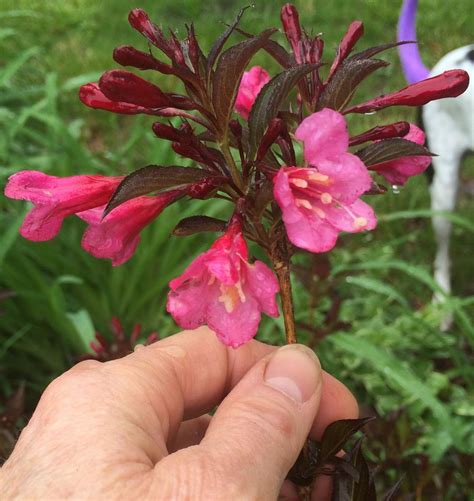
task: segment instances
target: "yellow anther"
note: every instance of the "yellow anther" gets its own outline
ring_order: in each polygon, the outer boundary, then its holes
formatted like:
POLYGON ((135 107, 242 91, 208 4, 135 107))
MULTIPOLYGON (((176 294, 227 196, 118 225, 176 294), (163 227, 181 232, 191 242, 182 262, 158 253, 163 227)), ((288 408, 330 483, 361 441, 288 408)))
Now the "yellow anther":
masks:
POLYGON ((291 183, 297 187, 302 188, 306 188, 308 187, 308 183, 306 180, 299 178, 292 178, 290 181, 291 183))
POLYGON ((312 205, 308 200, 304 199, 301 199, 297 198, 296 201, 296 205, 299 207, 303 207, 310 210, 314 207, 312 205))
POLYGON ((321 202, 324 204, 329 204, 331 203, 333 198, 332 197, 330 193, 324 192, 323 194, 322 192, 320 199, 321 197, 321 202))
POLYGON ((329 176, 322 174, 318 172, 313 172, 309 174, 309 179, 323 185, 328 185, 330 184, 330 180, 329 176))
POLYGON ((353 222, 353 227, 356 229, 361 229, 367 226, 368 222, 366 218, 362 217, 356 217, 353 222))
POLYGON ((325 219, 326 217, 326 213, 319 207, 314 207, 313 209, 317 216, 321 218, 321 219, 325 219))

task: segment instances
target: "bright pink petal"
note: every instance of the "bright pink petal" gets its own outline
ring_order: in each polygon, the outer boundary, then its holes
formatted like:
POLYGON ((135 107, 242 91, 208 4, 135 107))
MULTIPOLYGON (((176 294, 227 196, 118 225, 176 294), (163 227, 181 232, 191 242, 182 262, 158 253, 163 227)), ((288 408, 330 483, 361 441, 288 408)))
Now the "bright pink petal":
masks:
POLYGON ((330 179, 330 184, 325 191, 332 195, 336 199, 345 203, 351 203, 364 193, 369 190, 372 184, 372 179, 364 163, 356 156, 349 153, 344 154, 321 160, 318 165, 318 171, 322 174, 328 175, 330 179))
POLYGON ((246 120, 248 119, 251 109, 255 100, 263 86, 271 80, 270 76, 266 70, 258 66, 256 66, 243 74, 239 88, 235 104, 235 111, 246 120))
POLYGON ((259 324, 262 310, 272 316, 279 316, 275 296, 278 291, 278 284, 274 275, 264 263, 257 261, 251 266, 247 260, 247 248, 238 218, 233 218, 226 233, 215 242, 209 251, 197 257, 181 276, 171 281, 167 305, 167 309, 182 328, 195 328, 206 323, 224 343, 235 348, 255 336, 259 324))
POLYGON ((270 268, 261 261, 257 261, 252 265, 248 264, 246 273, 247 281, 245 289, 249 288, 249 293, 258 300, 260 310, 270 316, 275 317, 279 317, 278 307, 276 299, 276 295, 279 291, 279 284, 274 274, 270 268))
POLYGON ((5 195, 11 198, 31 201, 35 206, 26 217, 20 231, 25 238, 35 241, 44 241, 54 238, 60 230, 64 218, 78 212, 85 211, 106 203, 124 177, 90 176, 86 175, 61 178, 47 175, 37 171, 21 171, 10 177, 5 190, 5 195))
POLYGON ((79 217, 89 223, 82 239, 82 245, 85 250, 97 258, 107 258, 112 260, 113 266, 117 266, 129 260, 133 255, 140 240, 140 231, 160 214, 163 209, 176 197, 167 195, 152 197, 143 196, 127 201, 108 214, 105 219, 101 220, 101 209, 79 213, 79 217))
POLYGON ((257 302, 255 298, 250 295, 246 297, 244 302, 238 300, 232 312, 227 311, 223 302, 219 300, 208 302, 207 320, 207 324, 217 335, 223 343, 234 348, 238 347, 255 337, 261 318, 260 310, 257 302))
POLYGON ((361 200, 356 200, 353 204, 346 206, 325 206, 324 209, 326 221, 338 230, 353 233, 374 229, 376 225, 376 218, 373 209, 367 204, 361 200))
POLYGON ((312 165, 317 166, 321 160, 342 154, 347 152, 349 141, 349 136, 346 121, 343 115, 331 109, 326 108, 318 112, 312 114, 303 120, 295 132, 296 139, 304 142, 304 159, 312 165))

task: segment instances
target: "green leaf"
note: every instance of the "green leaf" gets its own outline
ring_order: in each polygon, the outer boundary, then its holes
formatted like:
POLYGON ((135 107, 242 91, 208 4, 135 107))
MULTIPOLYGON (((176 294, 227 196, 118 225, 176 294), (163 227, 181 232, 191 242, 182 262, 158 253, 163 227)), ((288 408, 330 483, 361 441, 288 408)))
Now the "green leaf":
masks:
POLYGON ((189 236, 197 233, 206 232, 224 232, 228 222, 211 217, 200 215, 196 216, 193 216, 183 219, 177 224, 172 233, 175 236, 189 236))
POLYGON ((368 166, 372 166, 384 163, 398 158, 412 156, 434 156, 424 146, 402 138, 389 138, 372 144, 356 152, 356 155, 368 166))
POLYGON ((324 89, 318 103, 318 109, 329 108, 339 111, 343 109, 350 101, 360 83, 373 72, 380 68, 389 65, 386 61, 375 59, 346 59, 338 69, 328 84, 324 89))
POLYGON ((104 217, 112 210, 128 200, 144 195, 165 189, 175 187, 196 183, 212 177, 212 174, 202 169, 189 167, 175 166, 163 166, 151 165, 137 170, 123 179, 112 196, 104 212, 104 217))
POLYGON ((361 337, 353 334, 338 333, 327 338, 327 342, 332 343, 338 347, 349 352, 358 357, 368 362, 386 378, 387 385, 394 387, 413 398, 418 400, 426 407, 430 409, 438 420, 449 427, 450 416, 443 403, 441 403, 433 393, 433 391, 410 370, 402 365, 399 359, 386 350, 380 349, 361 337))
POLYGON ((96 331, 93 324, 92 320, 87 310, 82 309, 78 311, 66 313, 67 318, 70 320, 74 327, 78 337, 83 347, 84 351, 90 352, 90 342, 94 340, 96 331))
POLYGON ((402 305, 408 308, 409 304, 405 297, 404 297, 393 287, 389 285, 381 280, 374 279, 369 277, 361 276, 349 276, 346 278, 346 282, 352 285, 355 285, 363 288, 377 293, 377 294, 386 296, 391 299, 394 299, 402 305))
POLYGON ((283 101, 291 90, 303 76, 318 68, 319 65, 312 64, 293 67, 280 73, 273 78, 262 88, 255 101, 250 113, 249 120, 250 146, 250 154, 251 158, 255 155, 260 141, 264 134, 271 119, 276 117, 283 101))
POLYGON ((227 49, 220 57, 212 81, 212 99, 215 113, 220 129, 221 136, 226 137, 228 124, 234 105, 238 89, 243 73, 249 62, 256 52, 263 47, 268 39, 276 30, 270 29, 255 37, 244 41, 227 49))

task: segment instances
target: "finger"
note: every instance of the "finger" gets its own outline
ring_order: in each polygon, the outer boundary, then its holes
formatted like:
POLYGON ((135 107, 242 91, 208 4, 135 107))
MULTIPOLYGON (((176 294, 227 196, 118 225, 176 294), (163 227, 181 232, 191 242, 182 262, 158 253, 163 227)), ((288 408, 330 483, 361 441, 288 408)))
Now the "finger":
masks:
POLYGON ((168 447, 170 453, 192 446, 199 444, 203 438, 206 432, 212 418, 209 414, 205 414, 199 417, 183 422, 180 426, 173 444, 168 447))
POLYGON ((356 419, 359 415, 359 408, 356 399, 344 384, 327 372, 323 371, 323 390, 319 410, 311 430, 310 437, 316 440, 320 440, 327 426, 335 421, 343 419, 356 419))
POLYGON ((197 455, 209 464, 203 469, 205 477, 201 482, 211 493, 225 482, 231 493, 230 498, 269 499, 276 498, 287 474, 297 457, 307 437, 318 409, 322 386, 321 369, 315 353, 300 344, 282 347, 275 353, 267 357, 250 370, 220 405, 210 424, 205 436, 198 447, 184 450, 165 459, 156 466, 157 476, 174 464, 195 464, 197 455))
POLYGON ((143 348, 124 358, 104 364, 104 368, 110 375, 114 382, 114 393, 120 396, 121 406, 126 409, 140 409, 140 413, 129 413, 129 417, 140 428, 148 431, 160 448, 158 459, 168 453, 159 440, 161 436, 167 444, 173 443, 181 421, 197 417, 210 411, 218 404, 227 393, 255 363, 275 348, 253 340, 236 350, 227 347, 220 342, 212 331, 207 328, 200 328, 193 331, 185 331, 143 348))

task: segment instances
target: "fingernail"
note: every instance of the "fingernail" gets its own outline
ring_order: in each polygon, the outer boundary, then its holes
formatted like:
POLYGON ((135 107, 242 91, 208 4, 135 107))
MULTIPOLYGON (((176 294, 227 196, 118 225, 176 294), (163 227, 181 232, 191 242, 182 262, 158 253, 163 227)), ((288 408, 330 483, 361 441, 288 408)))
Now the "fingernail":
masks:
POLYGON ((310 399, 316 391, 321 383, 321 367, 318 359, 312 350, 302 345, 289 345, 279 349, 270 360, 265 370, 264 379, 266 384, 283 393, 297 403, 303 403, 310 399))

